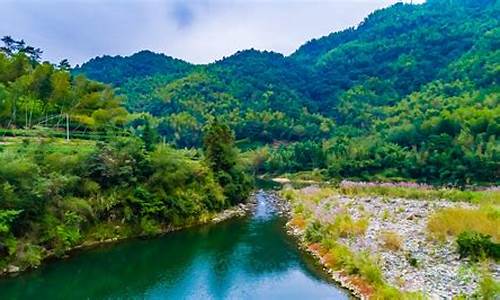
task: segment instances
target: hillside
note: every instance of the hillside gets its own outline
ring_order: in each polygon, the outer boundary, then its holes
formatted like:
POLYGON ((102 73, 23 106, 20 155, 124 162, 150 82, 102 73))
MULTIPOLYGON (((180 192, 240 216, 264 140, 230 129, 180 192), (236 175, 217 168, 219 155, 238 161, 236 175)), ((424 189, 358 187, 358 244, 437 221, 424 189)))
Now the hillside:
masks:
MULTIPOLYGON (((162 75, 137 76, 124 83, 108 80, 100 72, 105 68, 95 59, 78 69, 91 77, 115 84, 126 98, 127 107, 134 112, 148 112, 154 117, 158 134, 180 147, 199 146, 202 125, 214 115, 227 121, 235 131, 238 139, 244 139, 251 147, 263 143, 303 143, 261 153, 266 163, 256 167, 262 172, 293 172, 315 168, 328 169, 327 176, 368 177, 379 173, 383 177, 406 177, 445 182, 498 181, 498 135, 499 21, 497 17, 500 10, 497 1, 451 1, 433 0, 421 5, 399 4, 372 13, 358 26, 307 42, 288 58, 278 53, 245 50, 211 64, 193 67, 182 77, 177 69, 165 68, 162 75), (164 80, 164 76, 179 79, 164 80)), ((129 63, 116 68, 129 72, 129 66, 136 66, 141 75, 139 64, 129 63)), ((122 60, 137 61, 137 54, 122 60)))
POLYGON ((194 66, 184 61, 161 54, 154 53, 150 51, 144 50, 127 57, 106 55, 94 58, 80 66, 78 66, 72 70, 73 74, 84 74, 89 78, 94 80, 111 84, 116 87, 121 87, 128 99, 134 99, 134 102, 127 101, 123 104, 131 111, 140 110, 144 103, 150 98, 146 95, 152 94, 156 88, 160 87, 174 80, 182 77, 189 73, 194 67, 194 66))

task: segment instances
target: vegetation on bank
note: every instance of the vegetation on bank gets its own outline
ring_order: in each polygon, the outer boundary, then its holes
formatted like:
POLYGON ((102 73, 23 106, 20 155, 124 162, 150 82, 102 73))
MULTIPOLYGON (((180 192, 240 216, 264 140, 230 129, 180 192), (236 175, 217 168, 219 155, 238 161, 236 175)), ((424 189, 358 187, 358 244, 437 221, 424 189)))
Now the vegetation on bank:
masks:
POLYGON ((213 213, 241 202, 248 196, 252 183, 245 174, 239 163, 232 133, 227 126, 214 122, 206 130, 205 152, 176 150, 166 145, 158 144, 150 151, 146 151, 143 140, 132 137, 119 137, 107 142, 74 141, 70 143, 59 140, 44 140, 0 145, 0 262, 0 270, 9 264, 23 268, 36 267, 47 254, 62 255, 68 250, 85 242, 144 235, 155 235, 170 228, 193 224, 206 220, 213 213), (212 131, 225 136, 224 140, 214 137, 212 131))

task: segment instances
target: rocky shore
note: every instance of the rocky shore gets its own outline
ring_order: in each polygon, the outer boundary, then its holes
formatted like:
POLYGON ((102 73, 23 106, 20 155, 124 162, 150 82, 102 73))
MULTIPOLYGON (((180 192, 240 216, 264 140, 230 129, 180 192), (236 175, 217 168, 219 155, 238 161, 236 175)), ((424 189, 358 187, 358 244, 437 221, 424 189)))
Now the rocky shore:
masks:
MULTIPOLYGON (((337 214, 342 213, 350 215, 355 221, 368 216, 369 222, 365 233, 357 236, 339 238, 338 242, 348 246, 351 251, 359 253, 364 251, 374 255, 386 281, 391 285, 403 291, 414 292, 419 292, 431 299, 451 299, 460 295, 472 295, 477 288, 480 278, 479 266, 459 258, 454 241, 450 240, 439 242, 429 239, 426 229, 429 216, 436 211, 443 208, 474 208, 472 204, 452 202, 445 200, 432 201, 395 198, 391 199, 374 196, 362 196, 350 197, 339 195, 332 195, 318 201, 303 202, 313 214, 314 218, 322 222, 332 221, 337 214), (381 241, 380 235, 385 232, 389 232, 401 238, 398 249, 388 249, 381 241)), ((362 299, 368 299, 365 293, 353 282, 352 278, 339 271, 327 269, 331 276, 344 287, 352 291, 354 295, 362 299)), ((289 234, 298 237, 302 247, 314 255, 325 265, 318 249, 311 247, 304 241, 304 230, 295 226, 290 221, 287 225, 289 234)), ((494 280, 500 280, 500 264, 493 262, 489 262, 488 269, 494 280)), ((303 189, 304 193, 315 193, 316 186, 303 189)))

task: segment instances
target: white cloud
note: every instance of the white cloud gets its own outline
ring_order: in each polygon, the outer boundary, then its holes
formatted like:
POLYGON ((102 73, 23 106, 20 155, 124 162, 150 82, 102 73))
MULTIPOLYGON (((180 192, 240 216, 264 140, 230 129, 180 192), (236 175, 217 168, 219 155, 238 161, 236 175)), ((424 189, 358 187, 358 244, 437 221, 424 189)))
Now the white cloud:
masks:
POLYGON ((0 1, 4 17, 0 25, 0 35, 11 35, 16 38, 24 38, 27 42, 45 50, 44 58, 55 61, 68 57, 72 63, 81 63, 92 57, 105 54, 116 55, 128 55, 143 49, 148 49, 197 63, 207 63, 231 54, 238 50, 250 48, 263 49, 289 54, 308 40, 358 24, 367 15, 375 9, 387 6, 398 1, 392 0, 260 0, 247 1, 211 0, 173 1, 150 0, 146 1, 118 0, 35 1, 23 0, 11 1, 0 1))

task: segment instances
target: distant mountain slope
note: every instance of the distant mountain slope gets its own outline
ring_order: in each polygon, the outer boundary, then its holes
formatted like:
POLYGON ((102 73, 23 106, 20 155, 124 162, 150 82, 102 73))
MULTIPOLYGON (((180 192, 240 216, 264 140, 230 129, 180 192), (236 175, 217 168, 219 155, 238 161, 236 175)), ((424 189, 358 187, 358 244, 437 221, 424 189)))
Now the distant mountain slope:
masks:
POLYGON ((91 79, 111 84, 119 89, 119 93, 126 96, 125 106, 131 111, 139 111, 148 104, 152 95, 156 89, 184 76, 193 70, 195 66, 184 61, 170 57, 166 55, 144 50, 127 57, 117 56, 104 56, 94 58, 72 70, 72 74, 84 74, 91 79))
POLYGON ((400 97, 417 90, 426 83, 443 76, 447 66, 470 50, 476 41, 486 32, 498 27, 498 4, 492 0, 473 1, 467 0, 446 1, 442 0, 431 0, 422 5, 398 4, 372 13, 355 29, 350 29, 308 42, 291 55, 292 59, 310 66, 314 70, 315 76, 309 90, 313 99, 335 105, 339 93, 365 81, 372 76, 390 83, 400 97))
MULTIPOLYGON (((146 111, 158 118, 160 133, 178 145, 187 146, 196 144, 195 140, 185 138, 186 134, 198 137, 203 124, 212 115, 228 120, 235 129, 238 137, 264 142, 279 140, 293 141, 306 139, 319 140, 340 134, 363 135, 375 130, 375 124, 386 121, 393 106, 406 102, 413 94, 424 91, 437 82, 450 83, 459 79, 470 89, 490 89, 498 85, 495 78, 498 74, 497 33, 500 12, 497 0, 429 0, 424 5, 399 4, 371 13, 359 26, 309 41, 288 57, 273 52, 245 50, 208 65, 193 65, 158 54, 145 51, 126 57, 106 57, 93 59, 75 71, 84 73, 89 77, 115 85, 126 98, 126 107, 133 112, 146 111), (481 47, 487 39, 489 47, 481 47)), ((441 91, 442 99, 449 96, 441 91)))
POLYGON ((120 86, 128 80, 135 78, 142 78, 147 76, 166 75, 172 78, 181 77, 190 71, 194 66, 184 61, 167 56, 163 54, 159 54, 146 50, 144 50, 127 57, 117 56, 110 56, 106 55, 101 57, 97 57, 92 59, 73 70, 74 73, 84 73, 88 77, 94 80, 112 84, 116 86, 120 86))

